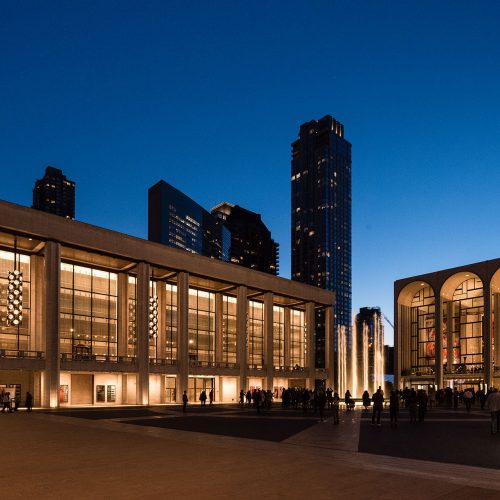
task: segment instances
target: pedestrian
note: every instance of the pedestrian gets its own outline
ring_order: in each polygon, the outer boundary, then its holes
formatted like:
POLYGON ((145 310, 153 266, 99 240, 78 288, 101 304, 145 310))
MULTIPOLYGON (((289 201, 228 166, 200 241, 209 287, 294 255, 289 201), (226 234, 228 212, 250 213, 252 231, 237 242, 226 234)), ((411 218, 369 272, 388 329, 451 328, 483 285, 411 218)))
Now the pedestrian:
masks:
POLYGON ((8 413, 12 413, 11 405, 10 400, 10 392, 5 392, 4 390, 2 397, 2 402, 3 404, 2 413, 4 413, 6 409, 8 413))
POLYGON ((21 400, 20 396, 16 393, 14 400, 14 411, 16 411, 17 412, 19 408, 21 400))
POLYGON ((251 406, 252 397, 252 393, 249 388, 246 394, 246 401, 248 406, 251 406))
POLYGON ((240 405, 244 405, 245 394, 244 390, 240 390, 239 399, 239 403, 240 405))
POLYGON ((458 408, 459 398, 459 393, 457 389, 455 388, 453 391, 453 408, 456 409, 458 408))
POLYGON ((486 402, 487 407, 490 411, 491 417, 491 432, 492 434, 496 433, 500 433, 500 392, 495 388, 489 395, 486 402))
POLYGON ((418 393, 417 397, 418 409, 418 419, 419 423, 424 421, 425 414, 427 410, 427 406, 428 398, 426 393, 422 388, 418 393))
POLYGON ((333 401, 332 405, 333 409, 333 424, 335 425, 339 424, 339 411, 340 399, 339 395, 336 391, 333 396, 333 401))
POLYGON ((397 427, 399 408, 399 394, 394 390, 391 391, 389 406, 390 412, 390 425, 396 427, 397 427))
POLYGON ((185 390, 182 397, 183 405, 183 411, 185 414, 187 410, 188 398, 187 393, 185 390))
POLYGON ((209 404, 211 405, 213 404, 214 396, 213 389, 211 389, 209 393, 209 404))
POLYGON ((206 392, 205 390, 202 390, 200 394, 199 399, 202 407, 206 405, 206 401, 207 397, 206 392))
POLYGON ((377 421, 377 426, 381 427, 381 415, 383 408, 384 399, 382 391, 380 387, 372 397, 373 406, 372 421, 372 425, 375 425, 375 417, 377 421))
POLYGON ((326 402, 326 397, 325 393, 322 388, 319 388, 317 393, 316 394, 316 404, 319 412, 319 416, 320 418, 319 422, 325 422, 326 420, 324 417, 324 410, 326 402))
POLYGON ((368 408, 371 406, 371 402, 369 393, 366 389, 363 393, 362 398, 362 403, 365 410, 368 411, 368 408))
POLYGON ((415 389, 412 388, 409 394, 409 409, 410 423, 416 423, 417 421, 417 409, 418 405, 417 400, 417 395, 415 389))
POLYGON ((26 392, 25 407, 26 407, 28 412, 31 412, 32 410, 33 401, 33 397, 30 392, 26 392))
POLYGON ((470 412, 471 408, 473 395, 471 391, 468 389, 466 389, 463 395, 463 399, 466 407, 466 411, 469 412, 470 412))

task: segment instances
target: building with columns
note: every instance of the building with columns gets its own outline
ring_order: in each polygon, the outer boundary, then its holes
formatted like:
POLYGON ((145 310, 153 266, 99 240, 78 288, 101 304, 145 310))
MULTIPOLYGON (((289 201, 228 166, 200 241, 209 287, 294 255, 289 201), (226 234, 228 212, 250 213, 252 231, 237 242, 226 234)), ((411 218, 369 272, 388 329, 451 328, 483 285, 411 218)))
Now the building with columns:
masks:
POLYGON ((500 387, 500 352, 498 326, 500 319, 500 259, 486 261, 399 280, 395 282, 394 296, 395 318, 395 335, 394 373, 396 387, 427 387, 432 384, 439 388, 448 387, 500 387))
POLYGON ((180 401, 183 391, 188 392, 190 402, 197 402, 201 390, 214 391, 216 401, 237 401, 240 389, 256 387, 274 390, 277 396, 283 386, 313 387, 318 379, 333 387, 333 316, 334 294, 329 291, 180 250, 156 243, 6 202, 0 201, 0 388, 24 398, 25 391, 33 392, 36 406, 52 407, 81 405, 158 404, 180 401), (325 311, 327 333, 327 359, 325 368, 315 369, 315 317, 318 310, 325 311))

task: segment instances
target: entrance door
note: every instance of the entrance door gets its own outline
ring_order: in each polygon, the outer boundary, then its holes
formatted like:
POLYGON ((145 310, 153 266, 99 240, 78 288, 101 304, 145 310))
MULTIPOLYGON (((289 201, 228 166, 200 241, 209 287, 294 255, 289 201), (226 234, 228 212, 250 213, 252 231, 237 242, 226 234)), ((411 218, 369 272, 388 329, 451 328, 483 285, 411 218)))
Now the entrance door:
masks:
POLYGON ((168 403, 172 403, 176 401, 176 379, 173 377, 165 377, 165 402, 168 403))
POLYGON ((188 397, 191 404, 199 402, 199 398, 201 391, 205 390, 207 397, 208 402, 209 394, 210 390, 214 390, 215 386, 215 378, 190 377, 188 381, 188 397))
POLYGON ((71 404, 93 404, 93 375, 81 374, 71 374, 71 404))

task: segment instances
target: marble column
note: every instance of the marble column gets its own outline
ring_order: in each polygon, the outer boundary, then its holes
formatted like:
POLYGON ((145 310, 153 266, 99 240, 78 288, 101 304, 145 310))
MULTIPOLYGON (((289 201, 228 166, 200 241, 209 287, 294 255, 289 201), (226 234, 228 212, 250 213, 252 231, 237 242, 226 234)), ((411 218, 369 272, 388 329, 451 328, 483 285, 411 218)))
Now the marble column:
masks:
POLYGON ((239 366, 240 372, 239 390, 248 390, 247 383, 247 333, 248 313, 247 286, 239 286, 237 290, 237 310, 236 319, 237 341, 237 362, 239 366))
POLYGON ((150 265, 141 261, 137 266, 136 317, 136 327, 137 341, 136 348, 137 378, 137 404, 141 405, 145 405, 149 404, 149 308, 150 286, 150 265))
POLYGON ((44 254, 44 280, 45 284, 44 303, 44 320, 43 324, 44 328, 45 349, 45 367, 43 389, 43 405, 55 408, 59 406, 60 364, 59 355, 60 351, 59 338, 60 298, 60 276, 61 254, 61 247, 59 243, 52 241, 47 241, 45 245, 44 254))

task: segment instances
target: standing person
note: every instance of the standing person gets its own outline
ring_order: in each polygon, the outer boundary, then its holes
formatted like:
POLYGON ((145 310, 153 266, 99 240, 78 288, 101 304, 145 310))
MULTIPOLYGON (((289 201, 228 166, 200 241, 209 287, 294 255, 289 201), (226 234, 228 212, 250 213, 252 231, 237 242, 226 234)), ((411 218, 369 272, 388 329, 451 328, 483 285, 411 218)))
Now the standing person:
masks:
POLYGON ((436 390, 434 386, 430 386, 429 389, 428 397, 429 401, 429 408, 431 409, 436 406, 436 390))
POLYGON ((28 412, 31 412, 32 410, 33 401, 33 397, 30 392, 26 392, 25 407, 26 407, 28 412))
POLYGON ((380 387, 372 397, 373 404, 372 425, 375 425, 375 417, 377 420, 377 426, 381 427, 381 415, 383 408, 384 398, 380 387))
POLYGON ((10 400, 10 392, 5 392, 4 390, 2 397, 2 402, 3 404, 2 413, 4 413, 6 409, 8 413, 12 413, 11 405, 10 400))
POLYGON ((249 389, 246 394, 246 401, 248 406, 252 405, 251 404, 252 398, 252 394, 250 390, 251 389, 249 389))
POLYGON ((352 396, 349 390, 348 389, 345 393, 345 399, 344 397, 346 407, 346 411, 348 411, 353 408, 354 408, 354 401, 352 400, 352 396))
POLYGON ((390 396, 389 408, 390 410, 390 422, 391 428, 394 424, 394 427, 397 427, 399 408, 399 395, 396 390, 392 390, 390 396))
POLYGON ((418 407, 417 399, 417 395, 414 389, 412 388, 409 394, 409 409, 410 423, 416 423, 417 421, 417 405, 418 407))
POLYGON ((239 397, 239 403, 240 405, 244 405, 245 394, 243 390, 244 389, 240 390, 239 397))
POLYGON ((500 433, 500 392, 495 388, 489 395, 487 399, 486 404, 491 414, 491 433, 500 433))
POLYGON ((363 393, 362 398, 362 403, 365 410, 367 411, 370 406, 371 406, 371 402, 369 393, 366 389, 363 393))
POLYGON ((455 388, 453 391, 453 408, 456 409, 458 408, 459 398, 459 393, 457 389, 455 388))
POLYGON ((332 408, 333 400, 333 392, 331 388, 328 388, 326 391, 327 408, 331 409, 332 408))
POLYGON ((333 404, 332 402, 333 408, 333 424, 335 425, 339 424, 339 411, 340 399, 339 395, 336 391, 333 396, 333 404))
POLYGON ((316 394, 316 404, 319 412, 319 416, 320 418, 319 422, 325 422, 326 420, 324 417, 324 410, 326 402, 326 397, 325 393, 322 388, 319 388, 317 393, 316 394))
POLYGON ((472 403, 473 395, 470 389, 466 389, 463 395, 463 399, 466 407, 466 411, 469 412, 470 412, 472 403))
POLYGON ((206 392, 205 390, 202 390, 200 394, 199 398, 201 405, 201 406, 205 406, 207 397, 206 392))
POLYGON ((419 422, 423 422, 427 408, 427 404, 428 398, 426 393, 422 388, 418 393, 417 397, 418 409, 418 420, 419 422))
POLYGON ((187 393, 185 390, 182 397, 183 405, 183 412, 186 413, 187 409, 188 398, 187 393))
POLYGON ((21 400, 20 396, 16 393, 14 400, 14 411, 18 411, 21 401, 21 400))
POLYGON ((211 405, 213 404, 214 396, 213 389, 211 389, 209 393, 209 404, 211 405))
POLYGON ((302 396, 302 404, 304 413, 307 413, 307 411, 310 399, 309 391, 306 389, 304 389, 302 396))

